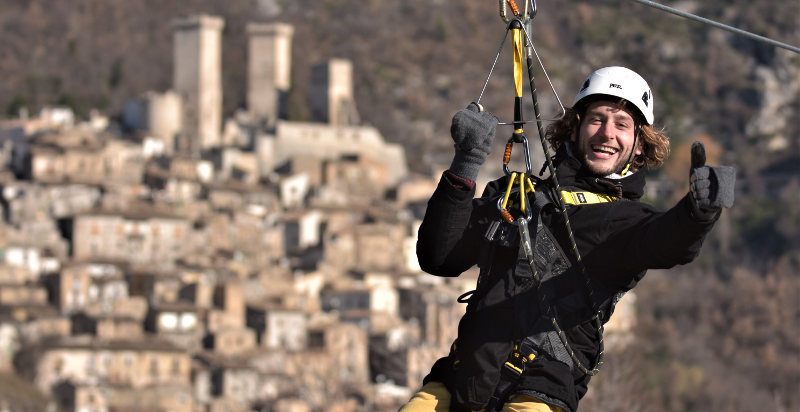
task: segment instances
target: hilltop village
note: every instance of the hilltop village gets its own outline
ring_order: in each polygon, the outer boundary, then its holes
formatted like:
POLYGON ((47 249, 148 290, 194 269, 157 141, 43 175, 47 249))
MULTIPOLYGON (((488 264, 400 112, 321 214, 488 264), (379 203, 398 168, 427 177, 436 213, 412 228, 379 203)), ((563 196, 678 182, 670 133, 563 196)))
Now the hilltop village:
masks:
MULTIPOLYGON (((0 227, 0 367, 1 385, 28 383, 38 396, 7 394, 2 410, 106 411, 272 411, 276 412, 394 410, 418 387, 435 359, 447 353, 464 307, 455 298, 474 287, 476 272, 445 280, 422 273, 416 263, 415 231, 439 176, 410 175, 402 147, 385 142, 376 128, 361 125, 354 100, 351 62, 333 58, 313 68, 309 104, 312 122, 286 121, 293 27, 278 23, 253 23, 248 26, 247 108, 226 119, 222 117, 221 42, 224 21, 217 16, 195 15, 174 22, 173 89, 135 96, 126 106, 119 125, 98 112, 79 122, 68 108, 53 107, 0 122, 0 178, 3 218, 0 227)), ((631 319, 621 306, 611 332, 628 330, 631 319)))

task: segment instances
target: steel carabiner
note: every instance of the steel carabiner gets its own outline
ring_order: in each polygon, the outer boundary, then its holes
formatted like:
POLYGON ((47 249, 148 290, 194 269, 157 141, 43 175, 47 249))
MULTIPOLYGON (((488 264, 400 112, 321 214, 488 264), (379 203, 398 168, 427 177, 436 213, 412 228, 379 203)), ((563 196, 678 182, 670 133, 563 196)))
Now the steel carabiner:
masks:
POLYGON ((510 22, 507 9, 509 5, 512 9, 512 13, 518 20, 522 15, 524 20, 528 21, 534 18, 537 12, 537 6, 535 0, 525 1, 525 7, 524 12, 520 13, 519 9, 514 0, 499 0, 499 4, 500 16, 502 20, 506 23, 510 22), (530 14, 528 8, 531 4, 531 9, 530 14))
POLYGON ((525 174, 532 177, 533 173, 529 145, 527 137, 523 134, 518 134, 514 133, 508 141, 505 147, 503 158, 503 170, 506 175, 511 175, 512 172, 509 170, 508 165, 510 160, 514 142, 520 142, 523 144, 525 160, 525 165, 526 169, 525 174))
POLYGON ((519 178, 519 187, 518 192, 520 197, 519 204, 519 211, 525 214, 524 218, 528 221, 532 220, 533 214, 532 208, 527 199, 527 193, 531 191, 535 191, 535 188, 529 177, 524 173, 511 172, 506 190, 504 195, 498 198, 497 207, 502 219, 508 223, 512 224, 515 220, 508 210, 509 202, 511 194, 515 192, 514 188, 514 184, 519 178))

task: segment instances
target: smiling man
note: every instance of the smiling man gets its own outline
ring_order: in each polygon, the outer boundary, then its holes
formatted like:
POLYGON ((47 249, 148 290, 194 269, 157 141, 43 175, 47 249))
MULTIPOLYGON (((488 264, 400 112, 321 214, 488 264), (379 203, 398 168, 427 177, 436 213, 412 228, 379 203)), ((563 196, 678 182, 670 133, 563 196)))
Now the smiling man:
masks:
POLYGON ((551 143, 557 150, 565 140, 569 140, 576 156, 591 173, 601 176, 622 177, 644 166, 655 168, 660 166, 669 154, 669 140, 664 134, 653 128, 653 103, 652 94, 645 80, 631 70, 621 67, 608 67, 596 71, 587 78, 575 99, 573 106, 561 120, 550 127, 548 136, 551 143))
POLYGON ((641 201, 647 168, 659 167, 669 154, 669 139, 654 127, 653 96, 645 79, 623 66, 599 69, 588 77, 564 117, 548 127, 546 136, 556 153, 554 163, 560 187, 551 179, 531 178, 536 190, 527 190, 507 176, 489 183, 480 198, 475 198, 475 180, 493 142, 498 119, 473 102, 454 116, 450 131, 456 147, 453 160, 430 200, 418 234, 417 253, 422 270, 437 276, 457 276, 476 264, 481 268, 476 290, 459 298, 468 304, 449 354, 434 364, 422 387, 400 411, 576 411, 590 381, 602 364, 602 325, 610 319, 616 302, 643 278, 647 269, 690 263, 699 253, 703 240, 724 208, 733 206, 734 168, 723 166, 706 166, 702 143, 693 144, 688 193, 673 208, 662 212, 641 201), (503 199, 516 197, 519 201, 502 214, 503 199))
POLYGON ((609 175, 617 171, 622 171, 626 165, 630 163, 634 155, 641 155, 641 145, 635 145, 636 122, 633 117, 635 113, 625 109, 623 105, 602 101, 596 101, 589 104, 585 111, 584 119, 572 140, 576 147, 578 156, 590 171, 601 176, 609 175))

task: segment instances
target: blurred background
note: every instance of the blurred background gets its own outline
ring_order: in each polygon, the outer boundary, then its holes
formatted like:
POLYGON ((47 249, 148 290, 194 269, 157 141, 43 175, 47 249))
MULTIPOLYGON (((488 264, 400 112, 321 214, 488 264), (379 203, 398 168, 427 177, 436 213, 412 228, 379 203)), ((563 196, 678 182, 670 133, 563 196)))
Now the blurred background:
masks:
MULTIPOLYGON (((531 28, 532 39, 557 94, 553 93, 540 68, 536 78, 543 115, 551 118, 559 113, 556 96, 568 106, 587 74, 602 66, 623 65, 645 76, 653 90, 656 122, 672 140, 672 155, 663 168, 650 172, 647 201, 666 209, 687 192, 690 143, 700 139, 707 145, 708 163, 734 165, 737 169, 736 205, 724 213, 695 263, 665 271, 652 271, 636 290, 635 321, 624 349, 607 355, 605 369, 594 379, 581 411, 693 411, 798 410, 800 406, 800 183, 800 55, 629 1, 541 1, 531 28)), ((221 48, 222 117, 227 118, 248 107, 248 23, 286 23, 293 27, 291 54, 291 86, 286 90, 284 120, 291 122, 314 122, 312 107, 305 102, 312 91, 312 67, 336 57, 352 61, 352 90, 358 124, 375 127, 387 142, 404 148, 409 174, 436 179, 453 156, 449 130, 451 115, 479 97, 506 29, 495 1, 404 0, 399 2, 339 0, 292 1, 276 0, 180 1, 0 0, 0 113, 8 120, 55 106, 69 108, 80 121, 102 112, 120 137, 132 133, 123 116, 128 102, 148 91, 173 88, 174 20, 200 13, 222 17, 221 48)), ((666 5, 786 43, 800 46, 800 1, 716 0, 712 1, 662 1, 666 5)), ((502 119, 510 119, 514 111, 509 41, 480 101, 502 119)), ((504 128, 499 128, 497 145, 481 175, 481 182, 499 176, 504 128)), ((340 404, 341 410, 379 410, 378 401, 362 394, 340 404)), ((282 410, 332 410, 306 399, 302 406, 283 404, 282 410)), ((542 160, 535 128, 528 128, 537 171, 542 160)), ((35 395, 18 400, 0 388, 0 398, 22 406, 35 395)), ((251 404, 246 410, 278 410, 274 399, 257 408, 251 404)), ((425 202, 405 206, 416 216, 425 202)), ((295 398, 316 388, 296 387, 295 398)), ((394 408, 401 397, 383 403, 387 410, 394 408)), ((525 94, 528 117, 533 115, 526 86, 525 94)), ((370 360, 390 369, 390 361, 370 360)), ((7 406, 4 410, 35 410, 7 406)))

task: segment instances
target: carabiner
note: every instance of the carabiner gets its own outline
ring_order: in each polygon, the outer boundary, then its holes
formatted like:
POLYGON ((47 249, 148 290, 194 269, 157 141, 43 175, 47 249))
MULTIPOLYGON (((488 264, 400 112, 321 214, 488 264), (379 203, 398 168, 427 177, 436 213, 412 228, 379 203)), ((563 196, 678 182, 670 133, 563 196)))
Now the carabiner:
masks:
POLYGON ((508 210, 508 203, 512 193, 515 192, 514 188, 514 184, 519 178, 519 187, 518 192, 520 197, 519 204, 520 212, 524 213, 527 221, 531 220, 533 216, 532 212, 532 208, 528 206, 528 202, 526 200, 528 192, 535 191, 534 185, 529 178, 523 173, 512 172, 504 195, 498 198, 497 207, 500 214, 504 221, 510 224, 514 223, 515 220, 508 210))
POLYGON ((508 167, 514 142, 522 142, 524 150, 526 171, 525 174, 529 176, 533 175, 530 153, 528 139, 524 134, 518 134, 514 133, 508 141, 505 147, 503 159, 503 170, 506 175, 511 175, 511 172, 508 167))
POLYGON ((507 5, 511 7, 513 16, 518 19, 526 20, 533 19, 537 12, 537 8, 535 0, 525 1, 525 7, 524 12, 520 13, 519 9, 514 0, 499 0, 500 17, 506 24, 510 20, 508 16, 507 5), (532 10, 531 8, 530 15, 528 10, 529 4, 532 5, 532 10))

